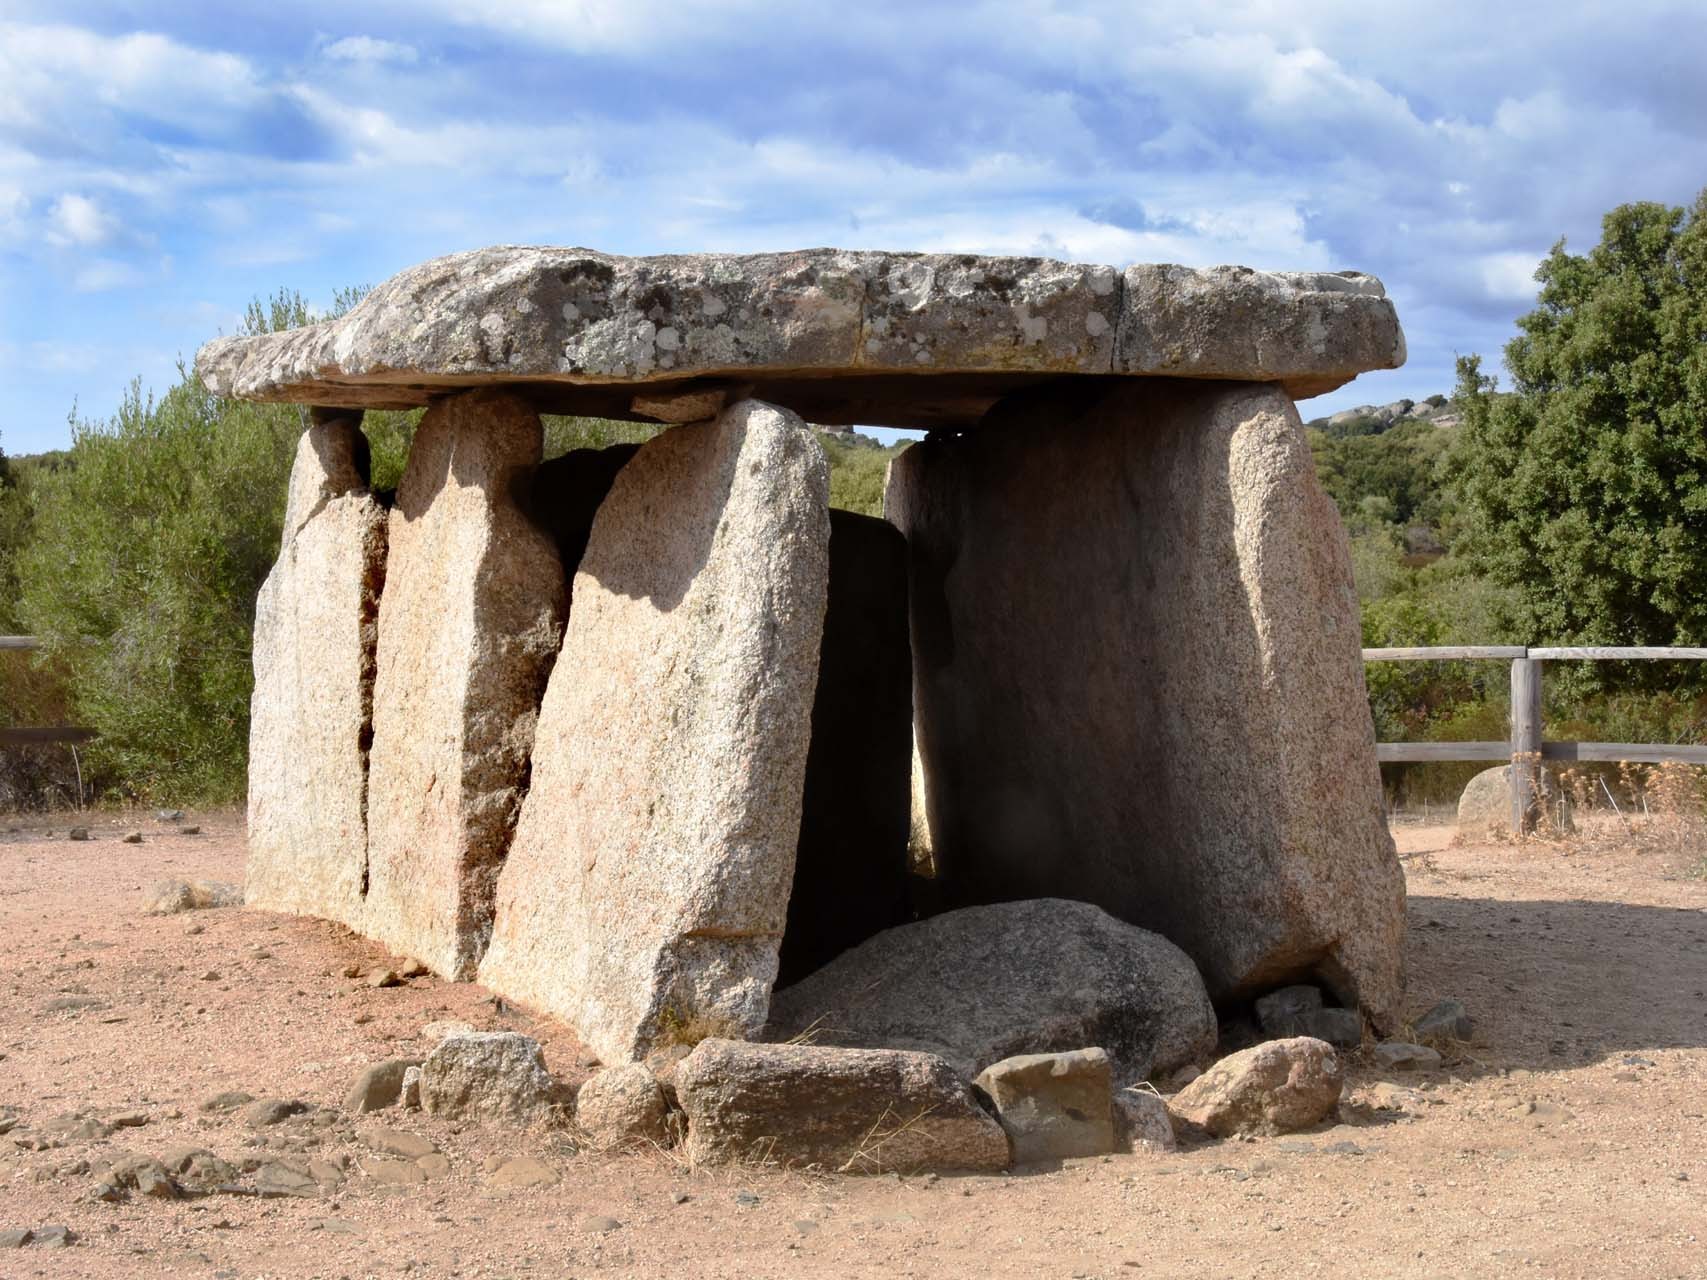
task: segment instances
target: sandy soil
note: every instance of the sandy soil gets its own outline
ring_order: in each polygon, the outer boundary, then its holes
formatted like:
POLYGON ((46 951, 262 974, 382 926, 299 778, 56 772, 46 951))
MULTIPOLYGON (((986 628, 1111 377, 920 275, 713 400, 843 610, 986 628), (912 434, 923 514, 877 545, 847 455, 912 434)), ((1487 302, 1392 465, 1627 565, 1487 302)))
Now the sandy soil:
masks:
MULTIPOLYGON (((138 911, 147 884, 162 877, 241 879, 243 839, 235 816, 192 814, 199 836, 141 818, 96 821, 90 843, 65 840, 65 819, 0 822, 0 1113, 21 1121, 0 1143, 0 1230, 65 1224, 75 1244, 0 1251, 0 1277, 189 1275, 215 1278, 415 1276, 875 1277, 1360 1276, 1707 1276, 1707 886, 1650 855, 1505 846, 1452 847, 1444 828, 1398 830, 1410 884, 1409 1007, 1419 1013, 1443 996, 1461 997, 1480 1022, 1474 1043, 1443 1071, 1392 1078, 1419 1091, 1407 1114, 1361 1106, 1382 1077, 1361 1057, 1339 1124, 1287 1138, 1221 1143, 1165 1156, 1119 1156, 997 1178, 824 1178, 763 1169, 689 1171, 666 1155, 575 1155, 561 1137, 458 1129, 420 1116, 381 1115, 437 1144, 450 1170, 418 1187, 386 1187, 359 1173, 317 1198, 90 1201, 100 1162, 192 1144, 233 1160, 279 1153, 237 1116, 203 1113, 201 1102, 227 1089, 336 1106, 364 1063, 424 1051, 420 1027, 443 1017, 538 1034, 554 1069, 584 1072, 589 1064, 569 1034, 492 1002, 482 989, 425 979, 374 990, 359 975, 395 959, 333 924, 227 909, 148 918, 138 911), (147 1123, 38 1152, 12 1141, 75 1111, 103 1118, 141 1111, 147 1123), (505 1191, 484 1170, 494 1155, 538 1156, 561 1173, 546 1189, 505 1191), (83 1008, 48 1009, 63 996, 91 997, 83 1008), (146 842, 127 846, 117 836, 140 825, 146 842)), ((316 1158, 363 1154, 354 1119, 309 1137, 316 1158)))

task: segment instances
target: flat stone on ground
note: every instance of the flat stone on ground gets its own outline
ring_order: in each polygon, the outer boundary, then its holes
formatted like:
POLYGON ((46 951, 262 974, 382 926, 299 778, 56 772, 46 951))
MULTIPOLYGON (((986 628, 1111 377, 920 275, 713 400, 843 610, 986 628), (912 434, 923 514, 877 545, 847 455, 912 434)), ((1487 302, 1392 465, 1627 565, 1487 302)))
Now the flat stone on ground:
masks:
POLYGON ((965 1081, 944 1061, 929 1054, 883 1050, 849 1050, 800 1045, 746 1043, 712 1039, 702 1042, 677 1071, 677 1091, 689 1121, 688 1158, 706 1164, 774 1163, 786 1168, 815 1168, 830 1172, 1000 1171, 1010 1163, 1009 1141, 999 1124, 978 1105, 965 1081))

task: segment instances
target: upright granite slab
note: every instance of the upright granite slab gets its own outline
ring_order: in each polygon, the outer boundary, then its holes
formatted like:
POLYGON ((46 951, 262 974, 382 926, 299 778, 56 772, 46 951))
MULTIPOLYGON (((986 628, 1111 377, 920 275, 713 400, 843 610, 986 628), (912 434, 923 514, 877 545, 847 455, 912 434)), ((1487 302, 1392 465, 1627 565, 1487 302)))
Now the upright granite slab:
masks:
POLYGON ((564 575, 553 540, 528 517, 519 500, 541 458, 542 425, 529 403, 506 391, 474 390, 439 400, 421 420, 392 511, 387 576, 380 608, 369 795, 369 887, 362 931, 402 954, 414 956, 447 978, 471 978, 490 934, 494 892, 524 788, 539 700, 556 654, 565 608, 564 575))
POLYGON ((962 904, 1054 896, 1086 900, 1171 939, 1192 956, 1217 999, 1249 995, 1311 976, 1384 1023, 1398 1011, 1404 886, 1384 817, 1359 651, 1359 625, 1344 529, 1317 479, 1293 403, 1277 386, 1155 380, 1015 396, 965 436, 913 445, 891 467, 886 514, 909 536, 916 718, 934 855, 948 900, 962 904))
POLYGON ((495 928, 479 977, 492 990, 567 1019, 607 1064, 638 1059, 660 1043, 755 1034, 765 1022, 799 839, 802 788, 825 607, 829 532, 827 463, 811 433, 792 413, 744 400, 711 421, 674 428, 644 445, 620 472, 598 512, 572 588, 573 603, 562 651, 541 708, 528 794, 499 886, 495 928))
POLYGON ((280 556, 258 594, 254 634, 255 685, 251 705, 246 902, 252 907, 326 917, 356 926, 361 921, 367 877, 367 772, 379 597, 386 561, 386 511, 368 492, 367 448, 356 413, 318 422, 301 437, 292 470, 280 556))
POLYGON ((624 257, 578 248, 499 246, 432 260, 386 281, 338 319, 278 334, 216 339, 197 353, 197 372, 215 392, 252 399, 395 408, 418 406, 456 386, 506 385, 524 390, 541 410, 668 421, 714 412, 723 392, 758 396, 817 422, 953 428, 973 425, 1002 394, 1062 378, 1117 375, 1277 381, 1297 397, 1330 391, 1365 370, 1402 365, 1405 349, 1397 319, 1378 279, 1357 273, 1261 272, 1242 267, 1106 266, 1029 258, 812 249, 772 254, 624 257))

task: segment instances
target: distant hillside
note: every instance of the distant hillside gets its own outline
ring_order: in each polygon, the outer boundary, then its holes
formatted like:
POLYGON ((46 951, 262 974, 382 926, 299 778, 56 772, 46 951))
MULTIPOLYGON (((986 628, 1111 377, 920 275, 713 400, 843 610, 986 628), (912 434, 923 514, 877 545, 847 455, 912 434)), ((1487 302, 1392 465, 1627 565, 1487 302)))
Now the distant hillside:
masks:
POLYGON ((1447 396, 1437 394, 1420 401, 1401 399, 1385 405, 1364 405, 1305 422, 1306 426, 1336 438, 1379 434, 1400 423, 1423 422, 1442 428, 1457 426, 1462 417, 1451 405, 1447 396))

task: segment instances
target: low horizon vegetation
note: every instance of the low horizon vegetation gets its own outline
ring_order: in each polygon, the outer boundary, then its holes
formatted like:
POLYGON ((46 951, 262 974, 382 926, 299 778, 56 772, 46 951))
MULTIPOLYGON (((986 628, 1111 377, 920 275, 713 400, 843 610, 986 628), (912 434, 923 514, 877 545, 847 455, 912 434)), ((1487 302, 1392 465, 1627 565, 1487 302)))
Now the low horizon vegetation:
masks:
MULTIPOLYGON (((1448 426, 1417 417, 1316 420, 1306 428, 1318 475, 1347 526, 1365 646, 1468 644, 1707 645, 1707 409, 1707 190, 1688 209, 1630 203, 1606 214, 1601 243, 1579 256, 1558 243, 1537 270, 1538 300, 1503 353, 1513 384, 1502 391, 1475 354, 1459 358, 1448 426)), ((250 639, 255 595, 277 552, 288 467, 306 415, 296 407, 219 400, 181 367, 179 382, 156 399, 134 384, 111 419, 73 417, 70 449, 0 461, 0 631, 40 634, 44 653, 0 656, 0 700, 7 724, 80 722, 100 730, 84 761, 97 795, 118 801, 201 803, 237 800, 245 791, 250 639)), ((1641 742, 1707 742, 1707 665, 1680 663, 1583 663, 1548 675, 1548 737, 1641 742)), ((1369 703, 1378 740, 1504 739, 1509 695, 1504 662, 1370 664, 1369 703)), ((880 515, 885 468, 902 446, 824 434, 833 506, 880 515)), ((1481 764, 1383 765, 1389 802, 1411 804, 1452 799, 1481 764)), ((661 426, 586 418, 546 417, 545 456, 650 438, 661 426)), ((396 488, 420 411, 367 413, 374 490, 396 488)), ((248 307, 242 333, 272 332, 314 319, 300 295, 286 290, 248 307)), ((19 768, 0 762, 0 806, 17 801, 19 768)), ((356 304, 364 290, 338 294, 333 315, 356 304)), ((1616 790, 1617 766, 1598 771, 1616 790)))

